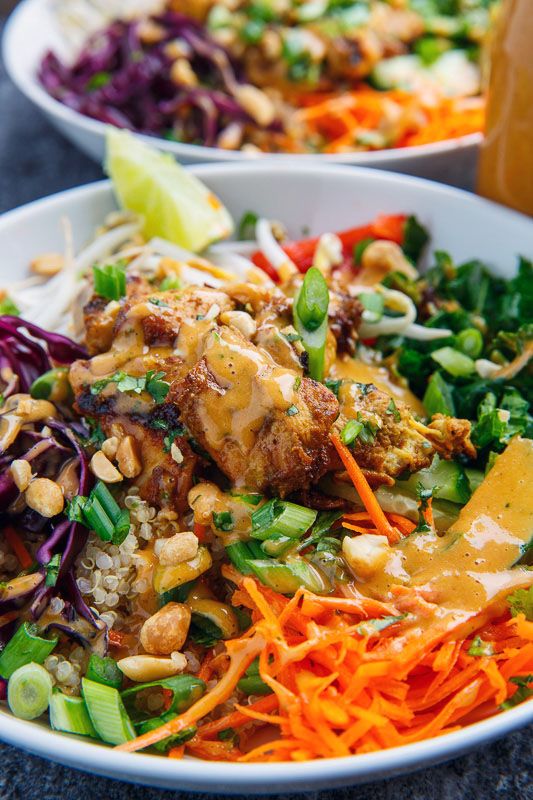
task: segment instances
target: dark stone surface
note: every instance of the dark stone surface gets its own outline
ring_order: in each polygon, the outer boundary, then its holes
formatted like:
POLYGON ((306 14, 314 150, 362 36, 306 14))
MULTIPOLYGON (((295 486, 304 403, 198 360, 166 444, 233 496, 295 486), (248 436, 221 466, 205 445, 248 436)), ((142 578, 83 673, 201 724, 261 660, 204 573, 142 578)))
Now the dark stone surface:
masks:
MULTIPOLYGON (((101 169, 75 149, 54 131, 44 119, 15 89, 7 78, 2 64, 0 70, 0 212, 52 193, 101 178, 101 169)), ((533 750, 531 731, 518 733, 468 756, 443 766, 422 771, 412 776, 389 780, 353 789, 340 790, 329 793, 306 793, 307 800, 386 800, 455 800, 459 798, 482 798, 486 800, 533 800, 532 758, 533 750)), ((126 784, 83 774, 22 753, 0 744, 0 800, 94 800, 164 800, 170 793, 126 784)))

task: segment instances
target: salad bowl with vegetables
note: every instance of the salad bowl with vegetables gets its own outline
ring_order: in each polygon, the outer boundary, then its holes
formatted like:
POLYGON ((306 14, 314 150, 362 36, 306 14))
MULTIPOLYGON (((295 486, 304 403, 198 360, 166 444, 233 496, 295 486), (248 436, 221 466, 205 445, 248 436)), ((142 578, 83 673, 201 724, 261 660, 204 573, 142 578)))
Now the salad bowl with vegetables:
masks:
POLYGON ((231 12, 223 1, 177 3, 170 0, 102 4, 93 0, 24 0, 5 30, 4 55, 7 69, 17 86, 44 112, 57 127, 92 157, 103 158, 106 123, 129 129, 174 155, 183 163, 229 160, 240 161, 267 155, 299 157, 388 168, 463 185, 472 179, 474 157, 484 123, 484 101, 481 95, 481 52, 498 2, 422 0, 302 3, 297 0, 279 3, 238 0, 231 12))
POLYGON ((533 659, 530 554, 533 511, 527 489, 533 465, 531 434, 531 222, 462 193, 418 181, 361 170, 224 165, 196 168, 194 176, 124 133, 109 137, 107 168, 112 180, 51 198, 7 215, 0 223, 0 239, 13 274, 31 274, 16 282, 5 276, 1 338, 2 414, 0 656, 2 738, 84 769, 164 786, 255 792, 340 785, 388 775, 442 760, 529 722, 533 659))

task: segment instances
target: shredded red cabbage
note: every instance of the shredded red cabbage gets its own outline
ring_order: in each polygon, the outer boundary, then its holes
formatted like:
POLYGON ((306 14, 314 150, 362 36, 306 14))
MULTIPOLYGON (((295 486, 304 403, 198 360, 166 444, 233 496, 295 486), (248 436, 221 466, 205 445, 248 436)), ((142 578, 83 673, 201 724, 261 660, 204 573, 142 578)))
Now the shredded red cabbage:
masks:
MULTIPOLYGON (((252 125, 257 125, 232 96, 232 90, 239 81, 238 69, 227 53, 196 21, 175 12, 169 11, 150 20, 164 30, 161 40, 152 44, 143 43, 139 36, 141 21, 115 21, 105 30, 91 37, 73 65, 67 67, 52 51, 46 54, 39 68, 39 78, 44 88, 57 100, 82 114, 118 127, 209 146, 215 145, 218 134, 231 122, 240 121, 252 125), (170 72, 173 61, 167 46, 176 40, 181 45, 199 81, 199 87, 179 86, 171 80, 170 72)), ((275 122, 267 129, 280 130, 280 122, 275 122)))

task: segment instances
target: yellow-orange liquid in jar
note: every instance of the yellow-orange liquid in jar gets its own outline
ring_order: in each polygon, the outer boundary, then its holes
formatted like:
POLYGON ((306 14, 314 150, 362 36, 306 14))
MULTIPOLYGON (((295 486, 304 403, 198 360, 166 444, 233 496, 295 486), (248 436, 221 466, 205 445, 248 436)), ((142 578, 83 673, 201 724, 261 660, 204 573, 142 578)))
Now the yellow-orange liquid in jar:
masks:
POLYGON ((533 216, 533 0, 504 0, 491 37, 491 64, 488 97, 486 136, 481 150, 478 180, 478 192, 486 197, 533 216))

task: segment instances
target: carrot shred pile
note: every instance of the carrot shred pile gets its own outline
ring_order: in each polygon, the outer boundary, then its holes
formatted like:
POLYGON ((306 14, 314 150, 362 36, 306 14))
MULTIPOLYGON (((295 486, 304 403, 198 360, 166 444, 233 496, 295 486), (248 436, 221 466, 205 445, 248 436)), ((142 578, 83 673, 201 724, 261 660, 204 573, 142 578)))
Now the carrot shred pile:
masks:
POLYGON ((442 98, 431 96, 426 98, 400 90, 379 91, 368 88, 346 93, 322 93, 308 94, 296 99, 300 108, 294 115, 294 123, 307 129, 308 135, 318 134, 325 142, 323 153, 341 153, 355 150, 382 149, 386 147, 406 147, 426 144, 452 139, 482 131, 484 126, 485 107, 482 98, 442 98))
POLYGON ((414 591, 401 587, 396 608, 356 594, 352 597, 320 597, 301 588, 291 600, 230 568, 238 585, 232 601, 251 608, 253 625, 244 636, 226 643, 226 653, 216 657, 221 677, 215 687, 178 718, 120 747, 133 752, 200 722, 195 737, 170 753, 176 759, 186 753, 206 759, 262 762, 318 759, 370 752, 414 742, 450 732, 491 715, 519 689, 511 679, 533 673, 533 625, 521 614, 513 618, 495 607, 496 620, 487 612, 468 620, 467 627, 453 618, 446 624, 424 629, 424 614, 401 614, 403 600, 414 591), (273 692, 248 705, 234 705, 232 713, 201 723, 202 719, 231 697, 239 678, 258 655, 260 676, 273 692), (251 734, 261 728, 270 732, 268 740, 254 746, 251 734), (488 654, 474 655, 468 651, 482 640, 488 654), (228 741, 217 738, 223 730, 241 738, 228 741), (381 631, 372 614, 386 615, 381 631))

